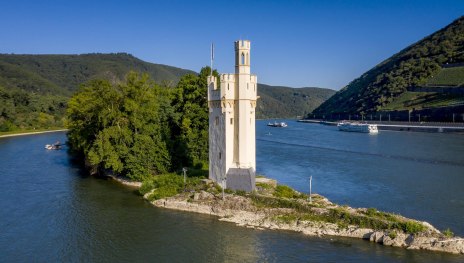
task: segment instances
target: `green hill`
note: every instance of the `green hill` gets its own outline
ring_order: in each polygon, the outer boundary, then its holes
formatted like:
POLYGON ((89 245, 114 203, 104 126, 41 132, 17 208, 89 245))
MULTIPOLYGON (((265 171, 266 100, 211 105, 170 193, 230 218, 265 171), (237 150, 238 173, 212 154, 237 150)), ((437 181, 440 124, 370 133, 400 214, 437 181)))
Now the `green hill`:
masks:
POLYGON ((124 79, 125 75, 131 70, 148 73, 156 82, 171 86, 176 84, 183 75, 190 73, 197 74, 192 71, 173 67, 145 62, 125 53, 115 54, 93 54, 71 55, 22 55, 0 54, 0 131, 20 130, 42 128, 64 127, 63 118, 68 99, 78 88, 80 84, 92 79, 102 78, 117 81, 124 79))
POLYGON ((127 73, 131 70, 139 72, 147 72, 157 83, 166 82, 174 84, 185 74, 195 72, 191 71, 169 66, 145 62, 129 54, 123 53, 118 53, 114 54, 93 54, 71 55, 18 55, 0 54, 0 84, 6 88, 16 87, 28 91, 44 94, 54 94, 69 95, 77 89, 80 84, 91 79, 102 78, 113 80, 122 80, 127 73))
MULTIPOLYGON (((129 54, 123 53, 110 54, 54 55, 24 55, 0 54, 0 132, 5 131, 45 128, 63 127, 64 123, 63 115, 66 109, 68 99, 78 89, 79 85, 92 79, 108 79, 113 82, 121 81, 129 71, 144 72, 149 74, 152 79, 164 86, 174 86, 184 74, 196 74, 192 71, 169 66, 145 62, 129 54)), ((258 95, 262 97, 258 101, 257 118, 283 118, 303 116, 313 110, 335 92, 329 89, 309 88, 296 89, 285 87, 276 87, 259 84, 258 89, 258 95)))
POLYGON ((263 84, 258 84, 258 95, 260 98, 257 103, 256 117, 259 119, 276 118, 293 118, 302 117, 313 110, 335 93, 336 91, 329 89, 309 87, 301 88, 293 88, 278 86, 271 86, 263 84))
POLYGON ((462 85, 464 78, 462 67, 447 68, 447 64, 459 64, 464 62, 464 17, 460 17, 451 24, 401 51, 381 63, 350 83, 321 105, 313 112, 317 114, 362 114, 393 110, 401 110, 420 109, 430 107, 452 106, 457 101, 463 100, 462 95, 441 93, 432 89, 427 92, 407 92, 412 87, 432 87, 437 84, 448 86, 462 85))

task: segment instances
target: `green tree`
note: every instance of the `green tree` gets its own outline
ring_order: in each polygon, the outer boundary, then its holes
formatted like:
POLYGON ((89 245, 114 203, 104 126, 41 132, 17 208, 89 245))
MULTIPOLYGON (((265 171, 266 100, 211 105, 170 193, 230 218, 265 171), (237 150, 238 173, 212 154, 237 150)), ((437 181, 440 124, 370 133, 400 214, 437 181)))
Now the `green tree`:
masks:
MULTIPOLYGON (((207 162, 208 158, 208 116, 207 93, 207 76, 211 74, 211 68, 205 67, 201 69, 199 75, 188 74, 181 78, 175 90, 172 94, 173 116, 175 120, 172 127, 173 135, 173 146, 176 150, 172 152, 175 159, 175 163, 179 166, 187 166, 196 165, 207 162)), ((217 72, 213 71, 213 75, 218 76, 217 72)))
POLYGON ((163 130, 168 126, 164 123, 168 116, 163 116, 167 111, 161 109, 160 105, 167 106, 166 100, 160 87, 150 80, 146 74, 142 75, 132 72, 127 75, 124 83, 112 84, 104 80, 95 80, 83 85, 80 91, 71 98, 67 113, 69 133, 67 138, 72 148, 84 154, 92 165, 128 176, 133 179, 140 180, 149 175, 163 173, 169 170, 171 162, 168 150, 169 131, 163 130))

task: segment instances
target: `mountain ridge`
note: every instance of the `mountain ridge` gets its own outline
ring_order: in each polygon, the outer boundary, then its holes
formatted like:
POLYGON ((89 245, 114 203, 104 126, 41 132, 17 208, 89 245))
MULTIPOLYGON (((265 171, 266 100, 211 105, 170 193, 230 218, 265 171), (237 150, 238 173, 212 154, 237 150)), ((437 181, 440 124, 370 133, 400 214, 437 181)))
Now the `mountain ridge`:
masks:
MULTIPOLYGON (((392 110, 409 110, 408 105, 414 105, 421 107, 420 103, 413 103, 414 99, 419 101, 428 94, 411 94, 407 92, 407 87, 425 85, 436 75, 441 73, 446 63, 462 63, 464 59, 464 15, 443 28, 428 36, 410 45, 378 64, 355 79, 312 112, 318 114, 361 114, 372 113, 388 109, 392 110), (388 107, 389 104, 395 105, 397 101, 405 101, 393 107, 388 107)), ((449 95, 438 95, 434 99, 438 101, 449 95)))
MULTIPOLYGON (((157 83, 167 87, 174 87, 183 75, 190 74, 199 74, 194 71, 161 64, 156 64, 144 61, 126 53, 91 53, 66 55, 60 54, 42 54, 38 55, 26 54, 0 54, 0 131, 6 131, 53 127, 63 127, 67 101, 81 84, 93 79, 106 79, 112 82, 118 82, 124 80, 127 73, 131 71, 146 73, 157 83)), ((259 118, 294 118, 310 112, 331 95, 335 92, 327 89, 296 89, 287 87, 258 84, 258 95, 262 97, 258 102, 258 108, 255 115, 259 118)))

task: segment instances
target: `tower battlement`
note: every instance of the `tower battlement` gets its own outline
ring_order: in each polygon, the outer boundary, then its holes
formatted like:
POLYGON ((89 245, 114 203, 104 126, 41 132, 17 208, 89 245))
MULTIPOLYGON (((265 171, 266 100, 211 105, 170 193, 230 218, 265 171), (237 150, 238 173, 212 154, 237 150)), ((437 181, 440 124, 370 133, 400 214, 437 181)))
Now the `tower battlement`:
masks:
POLYGON ((248 49, 248 51, 251 47, 250 42, 249 40, 239 40, 234 42, 235 47, 236 51, 238 49, 248 49))

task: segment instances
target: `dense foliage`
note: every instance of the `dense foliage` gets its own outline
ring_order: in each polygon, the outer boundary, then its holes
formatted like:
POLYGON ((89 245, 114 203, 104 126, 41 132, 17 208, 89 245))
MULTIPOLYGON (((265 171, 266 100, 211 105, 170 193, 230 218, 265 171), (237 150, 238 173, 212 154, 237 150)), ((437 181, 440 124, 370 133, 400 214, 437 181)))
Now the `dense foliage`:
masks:
POLYGON ((79 91, 70 99, 67 112, 69 133, 68 138, 71 148, 86 156, 91 165, 101 169, 107 169, 119 174, 138 180, 145 179, 153 175, 165 173, 171 170, 184 166, 200 165, 207 162, 208 144, 208 115, 206 101, 206 76, 210 73, 210 68, 203 68, 199 76, 190 74, 184 75, 176 87, 162 87, 153 82, 147 74, 129 73, 125 82, 117 83, 112 83, 107 80, 93 80, 83 85, 79 91))
POLYGON ((460 63, 464 62, 464 17, 461 17, 446 27, 410 46, 381 63, 358 78, 342 89, 316 109, 314 113, 319 114, 342 113, 366 113, 378 111, 405 93, 408 87, 425 85, 430 78, 440 72, 442 65, 449 63, 460 63))
POLYGON ((146 73, 157 81, 167 86, 175 85, 183 75, 194 72, 168 66, 149 63, 140 60, 128 54, 121 53, 117 54, 95 54, 73 55, 20 55, 0 54, 0 131, 10 131, 32 129, 48 129, 54 127, 63 127, 64 114, 68 99, 77 89, 81 83, 94 79, 108 79, 112 84, 122 80, 131 69, 146 73))
POLYGON ((275 118, 296 118, 304 116, 311 112, 335 93, 336 91, 329 89, 309 87, 303 88, 293 88, 277 86, 271 86, 262 84, 258 84, 258 95, 260 98, 257 102, 256 118, 260 119, 275 118))
POLYGON ((5 132, 23 129, 46 129, 63 126, 63 118, 65 110, 67 98, 62 96, 50 95, 48 96, 26 92, 20 89, 6 89, 0 86, 0 132, 5 132))
POLYGON ((107 79, 113 82, 123 80, 126 74, 131 70, 146 73, 153 79, 160 83, 165 82, 175 85, 182 75, 195 72, 169 66, 145 62, 129 54, 123 53, 118 53, 114 54, 93 54, 71 55, 24 55, 0 54, 0 82, 5 88, 18 87, 24 90, 39 93, 55 93, 66 95, 70 95, 77 90, 80 84, 92 79, 107 79))

